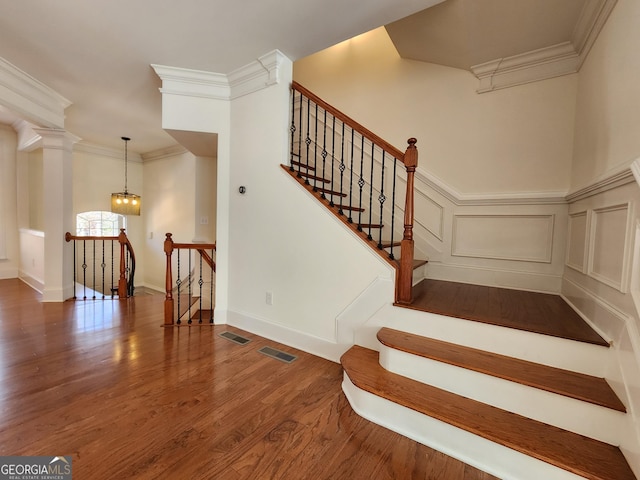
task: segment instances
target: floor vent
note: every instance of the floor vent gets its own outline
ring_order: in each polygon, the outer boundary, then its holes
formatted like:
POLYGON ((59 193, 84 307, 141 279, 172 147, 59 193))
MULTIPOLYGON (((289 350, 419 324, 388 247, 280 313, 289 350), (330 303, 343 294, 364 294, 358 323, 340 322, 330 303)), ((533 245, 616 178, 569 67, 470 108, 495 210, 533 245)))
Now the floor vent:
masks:
POLYGON ((281 351, 270 347, 264 347, 260 349, 259 348, 258 352, 286 363, 290 363, 294 361, 298 357, 281 351))
POLYGON ((236 343, 242 345, 249 343, 251 340, 233 333, 228 331, 226 331, 221 333, 218 335, 236 343))

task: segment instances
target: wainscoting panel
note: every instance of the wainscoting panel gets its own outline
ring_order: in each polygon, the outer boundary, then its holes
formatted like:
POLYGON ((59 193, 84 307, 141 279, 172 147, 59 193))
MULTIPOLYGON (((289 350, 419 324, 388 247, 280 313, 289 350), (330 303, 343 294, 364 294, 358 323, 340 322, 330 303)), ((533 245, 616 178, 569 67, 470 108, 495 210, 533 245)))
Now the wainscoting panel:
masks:
POLYGON ((582 273, 586 273, 587 257, 587 237, 589 216, 587 210, 578 212, 569 215, 568 236, 566 260, 566 265, 582 273))
POLYGON ((589 265, 588 274, 595 279, 616 289, 625 294, 628 287, 627 277, 630 242, 628 242, 630 217, 630 204, 626 203, 593 210, 591 223, 589 243, 589 265))
POLYGON ((554 223, 554 214, 546 215, 454 215, 453 222, 452 255, 456 256, 544 263, 551 263, 554 223))

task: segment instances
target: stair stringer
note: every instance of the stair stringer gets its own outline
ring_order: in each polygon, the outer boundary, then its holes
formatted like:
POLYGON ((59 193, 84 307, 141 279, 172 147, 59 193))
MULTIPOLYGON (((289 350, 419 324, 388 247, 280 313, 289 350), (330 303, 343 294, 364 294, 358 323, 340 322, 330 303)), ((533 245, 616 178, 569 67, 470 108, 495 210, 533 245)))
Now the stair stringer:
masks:
POLYGON ((584 480, 582 477, 493 442, 451 425, 365 391, 356 387, 345 372, 342 388, 354 411, 364 418, 484 471, 505 480, 584 480))
POLYGON ((520 330, 400 307, 387 303, 366 320, 355 333, 354 343, 367 348, 379 351, 380 345, 376 337, 378 329, 386 327, 465 346, 584 374, 605 378, 612 353, 609 348, 520 330))

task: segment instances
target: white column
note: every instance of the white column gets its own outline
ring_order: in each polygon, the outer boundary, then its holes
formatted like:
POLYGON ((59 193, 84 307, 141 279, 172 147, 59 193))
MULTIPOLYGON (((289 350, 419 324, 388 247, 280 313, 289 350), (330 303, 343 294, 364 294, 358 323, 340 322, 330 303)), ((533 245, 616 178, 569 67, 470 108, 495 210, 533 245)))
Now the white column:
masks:
POLYGON ((71 243, 67 243, 64 238, 66 231, 73 232, 72 185, 73 181, 72 162, 72 151, 73 145, 78 139, 64 130, 54 129, 36 129, 37 133, 42 137, 43 153, 43 194, 44 232, 45 236, 44 249, 44 279, 43 302, 61 302, 73 296, 73 249, 71 243))

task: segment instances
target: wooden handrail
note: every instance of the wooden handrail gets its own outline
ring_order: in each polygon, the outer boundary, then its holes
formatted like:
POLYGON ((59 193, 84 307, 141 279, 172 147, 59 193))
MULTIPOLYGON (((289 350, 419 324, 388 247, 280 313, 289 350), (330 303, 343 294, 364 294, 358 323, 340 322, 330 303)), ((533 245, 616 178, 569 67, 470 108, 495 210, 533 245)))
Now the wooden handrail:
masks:
POLYGON ((174 325, 174 308, 172 264, 171 259, 174 250, 183 249, 188 249, 197 251, 208 266, 215 272, 216 268, 213 260, 206 250, 216 250, 216 243, 174 243, 171 233, 166 233, 166 237, 164 243, 164 250, 166 257, 165 293, 164 312, 164 325, 174 325))
POLYGON ((292 89, 298 91, 331 114, 358 132, 366 138, 390 153, 396 158, 404 163, 404 158, 405 154, 400 150, 371 131, 353 119, 331 105, 298 83, 294 81, 292 83, 292 89))

